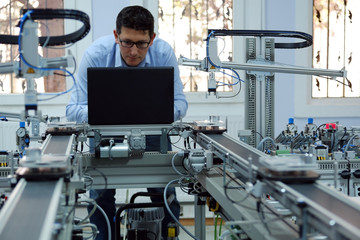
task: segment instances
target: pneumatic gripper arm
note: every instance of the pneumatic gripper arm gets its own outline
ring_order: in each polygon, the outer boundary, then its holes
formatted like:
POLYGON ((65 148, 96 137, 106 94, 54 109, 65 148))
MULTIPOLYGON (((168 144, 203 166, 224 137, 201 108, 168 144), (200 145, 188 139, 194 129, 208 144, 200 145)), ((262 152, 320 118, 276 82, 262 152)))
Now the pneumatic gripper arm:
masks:
POLYGON ((51 58, 47 59, 42 57, 38 54, 38 46, 53 46, 62 45, 75 42, 86 36, 90 29, 89 18, 87 14, 76 10, 56 9, 24 9, 23 16, 20 20, 20 32, 19 36, 4 35, 0 35, 0 43, 7 44, 17 44, 19 48, 19 60, 5 63, 0 63, 0 74, 15 73, 16 77, 25 79, 27 88, 24 94, 24 101, 25 109, 20 116, 21 120, 32 124, 33 135, 36 136, 39 134, 39 124, 42 120, 41 113, 38 109, 37 102, 37 92, 35 86, 35 79, 41 77, 53 74, 53 70, 63 70, 66 72, 65 68, 73 66, 74 62, 70 52, 66 56, 55 58, 51 58), (34 20, 41 19, 56 19, 54 18, 73 19, 81 21, 83 25, 80 29, 70 34, 59 36, 54 36, 38 37, 38 27, 39 23, 34 20))
POLYGON ((312 36, 302 32, 284 31, 251 30, 250 30, 214 30, 208 29, 209 34, 206 40, 207 42, 206 57, 202 60, 189 59, 182 56, 178 59, 179 65, 195 67, 198 70, 209 72, 209 83, 208 92, 216 92, 216 83, 214 73, 220 71, 220 69, 225 68, 235 70, 245 70, 248 74, 252 74, 262 72, 274 74, 275 72, 284 73, 308 75, 319 75, 333 77, 333 78, 340 77, 346 78, 347 73, 345 69, 338 70, 320 69, 285 65, 258 58, 249 60, 245 63, 229 62, 222 62, 219 58, 218 54, 217 41, 219 36, 242 36, 257 37, 261 38, 266 37, 281 37, 301 39, 303 41, 292 43, 275 43, 275 48, 288 49, 304 48, 312 45, 312 36))

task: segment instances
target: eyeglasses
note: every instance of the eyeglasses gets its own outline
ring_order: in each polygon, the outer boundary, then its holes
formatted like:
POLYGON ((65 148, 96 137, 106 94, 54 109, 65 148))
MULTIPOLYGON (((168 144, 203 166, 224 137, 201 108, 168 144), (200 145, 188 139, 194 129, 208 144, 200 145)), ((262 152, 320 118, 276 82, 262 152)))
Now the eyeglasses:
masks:
POLYGON ((146 49, 149 45, 151 41, 151 40, 148 42, 141 41, 137 42, 134 42, 126 40, 121 40, 119 39, 121 46, 127 48, 132 48, 134 44, 135 44, 138 49, 146 49))

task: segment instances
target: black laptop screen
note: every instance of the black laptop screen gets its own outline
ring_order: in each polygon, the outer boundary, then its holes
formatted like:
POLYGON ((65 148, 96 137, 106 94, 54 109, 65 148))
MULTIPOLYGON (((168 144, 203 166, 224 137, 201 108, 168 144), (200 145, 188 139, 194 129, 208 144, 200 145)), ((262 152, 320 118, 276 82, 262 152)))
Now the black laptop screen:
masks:
POLYGON ((145 124, 169 124, 173 122, 174 114, 174 71, 173 67, 146 67, 127 68, 118 67, 108 68, 88 68, 87 73, 88 83, 88 122, 92 125, 122 125, 145 124))

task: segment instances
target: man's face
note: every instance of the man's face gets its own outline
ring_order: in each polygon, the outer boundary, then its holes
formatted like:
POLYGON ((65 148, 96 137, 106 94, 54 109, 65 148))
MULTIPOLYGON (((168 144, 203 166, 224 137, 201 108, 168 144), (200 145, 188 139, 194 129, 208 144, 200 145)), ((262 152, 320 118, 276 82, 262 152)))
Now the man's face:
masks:
POLYGON ((138 66, 144 59, 149 48, 153 43, 155 36, 155 32, 151 38, 148 31, 139 30, 135 30, 130 28, 122 27, 119 36, 114 29, 114 34, 116 43, 119 44, 120 48, 121 56, 127 65, 134 67, 138 66), (139 43, 137 44, 133 44, 133 46, 129 47, 132 43, 139 43), (147 45, 148 42, 148 47, 147 45))

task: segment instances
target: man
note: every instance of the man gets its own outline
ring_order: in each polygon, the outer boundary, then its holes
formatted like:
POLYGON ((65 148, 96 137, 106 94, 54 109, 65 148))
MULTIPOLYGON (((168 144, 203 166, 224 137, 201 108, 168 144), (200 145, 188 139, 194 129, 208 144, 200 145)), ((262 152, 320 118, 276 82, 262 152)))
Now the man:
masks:
MULTIPOLYGON (((170 45, 164 41, 156 37, 154 30, 154 20, 152 14, 145 8, 138 6, 130 6, 121 10, 117 17, 116 26, 112 36, 106 36, 101 38, 96 41, 89 47, 84 55, 79 68, 77 89, 73 92, 70 102, 67 106, 66 111, 68 121, 87 122, 88 118, 87 101, 87 68, 92 67, 141 67, 164 66, 174 66, 174 121, 175 121, 185 116, 188 105, 183 92, 183 86, 180 79, 179 70, 176 57, 170 45)), ((114 227, 113 218, 115 214, 115 190, 114 189, 91 191, 90 194, 104 210, 107 214, 112 225, 112 235, 114 235, 114 227)), ((90 220, 97 225, 100 231, 97 239, 107 239, 107 230, 105 222, 100 212, 98 210, 90 220)), ((147 145, 145 150, 152 151, 159 151, 160 141, 159 137, 149 136, 146 140, 147 145)), ((162 225, 163 234, 163 238, 166 239, 166 229, 167 223, 171 221, 171 217, 165 209, 165 218, 162 225)), ((175 216, 179 217, 180 207, 178 201, 175 199, 170 206, 175 216)), ((163 192, 163 189, 147 189, 151 192, 163 192)), ((170 188, 169 192, 175 194, 175 188, 170 188)), ((162 199, 156 199, 152 198, 153 201, 159 201, 162 199)))

